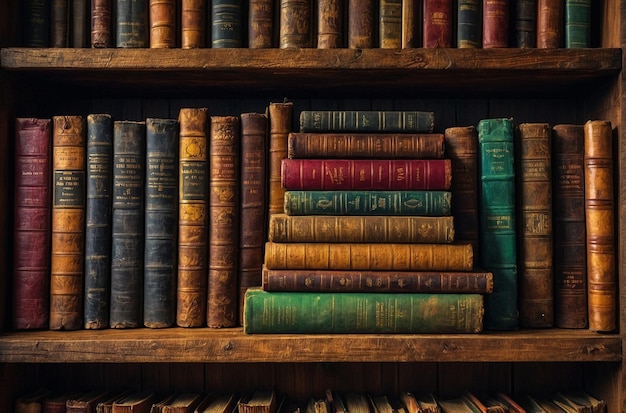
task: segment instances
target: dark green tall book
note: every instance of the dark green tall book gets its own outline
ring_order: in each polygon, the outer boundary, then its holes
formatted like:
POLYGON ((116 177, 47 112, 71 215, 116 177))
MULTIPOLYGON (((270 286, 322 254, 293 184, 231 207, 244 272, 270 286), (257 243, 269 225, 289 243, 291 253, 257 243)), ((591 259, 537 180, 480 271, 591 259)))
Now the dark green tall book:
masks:
POLYGON ((148 5, 148 0, 116 0, 114 7, 116 11, 115 28, 116 41, 115 43, 117 48, 142 48, 149 47, 149 28, 148 5))
POLYGON ((481 266, 494 274, 494 292, 485 299, 485 329, 509 330, 517 328, 517 286, 515 200, 514 135, 513 120, 505 118, 483 119, 478 123, 480 190, 480 236, 481 266))
POLYGON ((24 0, 20 2, 21 10, 22 45, 26 47, 50 47, 50 0, 24 0))
POLYGON ((566 0, 565 5, 565 48, 585 48, 590 47, 590 31, 591 9, 591 0, 566 0))
POLYGON ((433 131, 434 125, 434 113, 429 111, 391 111, 377 110, 369 111, 347 110, 303 110, 300 114, 300 132, 395 132, 418 133, 429 133, 433 131))
POLYGON ((242 47, 242 0, 213 0, 211 3, 211 34, 212 48, 237 48, 242 47))

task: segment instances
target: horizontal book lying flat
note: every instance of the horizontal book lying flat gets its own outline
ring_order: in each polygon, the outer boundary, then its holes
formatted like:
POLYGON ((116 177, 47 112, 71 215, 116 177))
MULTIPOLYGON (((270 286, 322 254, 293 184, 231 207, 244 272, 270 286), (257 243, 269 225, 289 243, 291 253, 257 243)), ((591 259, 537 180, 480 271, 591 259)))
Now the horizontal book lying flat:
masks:
POLYGON ((428 111, 404 111, 366 110, 362 111, 356 110, 305 110, 300 113, 300 132, 329 132, 336 131, 369 132, 377 131, 386 132, 398 132, 431 133, 434 127, 434 112, 428 111))

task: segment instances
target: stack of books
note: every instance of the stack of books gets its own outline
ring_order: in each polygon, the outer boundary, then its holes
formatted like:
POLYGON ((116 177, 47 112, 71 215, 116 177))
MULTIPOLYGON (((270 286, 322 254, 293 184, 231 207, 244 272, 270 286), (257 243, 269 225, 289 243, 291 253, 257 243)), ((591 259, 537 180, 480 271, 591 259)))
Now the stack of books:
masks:
POLYGON ((444 134, 433 133, 434 113, 420 111, 303 111, 300 115, 300 132, 289 133, 287 158, 281 161, 281 182, 284 189, 284 212, 270 215, 261 287, 248 289, 244 302, 244 332, 249 333, 474 333, 482 330, 483 295, 492 292, 492 272, 475 270, 472 242, 455 242, 451 184, 453 178, 451 160, 444 157, 444 134))

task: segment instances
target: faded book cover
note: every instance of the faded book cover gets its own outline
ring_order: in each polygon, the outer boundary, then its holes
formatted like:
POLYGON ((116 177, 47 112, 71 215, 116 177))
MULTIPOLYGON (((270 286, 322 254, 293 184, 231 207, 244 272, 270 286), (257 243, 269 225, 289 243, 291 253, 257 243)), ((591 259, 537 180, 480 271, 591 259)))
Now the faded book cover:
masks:
POLYGON ((50 0, 50 47, 57 48, 65 48, 70 46, 70 9, 69 0, 50 0))
POLYGON ((211 48, 238 48, 242 47, 243 23, 243 2, 240 0, 211 0, 211 48))
POLYGON ((207 29, 206 25, 207 19, 207 0, 182 0, 181 5, 181 17, 180 21, 181 45, 181 49, 189 49, 202 48, 206 47, 206 35, 207 29))
POLYGON ((303 48, 307 48, 312 46, 312 0, 280 0, 279 46, 280 49, 303 48))
POLYGON ((50 47, 50 0, 24 0, 20 2, 20 14, 22 41, 23 47, 50 47))
POLYGON ((483 17, 483 26, 482 48, 505 48, 509 47, 509 2, 501 0, 484 0, 482 13, 483 17))
POLYGON ((453 15, 452 0, 423 0, 423 48, 448 48, 452 46, 452 35, 453 15))
POLYGON ((379 5, 379 15, 378 19, 379 23, 379 48, 394 48, 399 49, 402 45, 402 0, 380 0, 379 5))
POLYGON ((302 110, 299 118, 300 126, 300 132, 385 132, 408 133, 432 133, 434 126, 434 113, 430 111, 411 111, 375 110, 302 110))
POLYGON ((591 0, 565 0, 564 25, 564 47, 569 48, 585 48, 590 47, 591 15, 591 0))
POLYGON ((518 0, 515 5, 514 29, 515 35, 515 46, 521 48, 535 48, 537 45, 537 0, 518 0))
POLYGON ((112 31, 112 10, 113 0, 92 0, 90 7, 91 16, 90 23, 90 36, 91 46, 94 48, 106 48, 112 46, 112 40, 113 36, 112 31))
POLYGON ((178 23, 177 4, 176 0, 149 0, 149 22, 150 26, 149 37, 149 42, 150 48, 173 48, 177 46, 177 39, 178 23))
POLYGON ((537 0, 537 48, 558 48, 562 46, 562 40, 564 28, 563 26, 564 0, 537 0))
POLYGON ((482 31, 483 3, 479 0, 459 0, 456 6, 457 10, 456 18, 457 22, 456 39, 457 37, 456 48, 482 48, 482 31))
POLYGON ((76 48, 87 48, 90 43, 90 1, 86 0, 72 0, 71 6, 70 33, 70 46, 76 48))
POLYGON ((274 102, 269 104, 268 110, 270 135, 269 138, 269 148, 268 167, 269 171, 268 184, 268 204, 269 214, 280 213, 284 212, 284 195, 285 191, 281 184, 281 163, 282 159, 287 157, 288 151, 288 134, 292 132, 293 102, 274 102))
POLYGON ((341 0, 319 0, 317 4, 317 48, 321 49, 338 48, 343 47, 345 19, 344 20, 346 10, 345 6, 341 0))
POLYGON ((149 47, 150 43, 149 16, 149 0, 115 0, 114 9, 116 14, 114 22, 115 44, 117 48, 144 48, 149 47))
POLYGON ((274 0, 250 0, 248 8, 248 48, 254 49, 261 48, 269 48, 273 47, 274 31, 276 25, 274 21, 274 0))
POLYGON ((375 44, 375 27, 376 15, 375 2, 372 0, 348 0, 348 14, 347 19, 348 23, 347 32, 348 47, 352 49, 358 49, 373 48, 375 44))

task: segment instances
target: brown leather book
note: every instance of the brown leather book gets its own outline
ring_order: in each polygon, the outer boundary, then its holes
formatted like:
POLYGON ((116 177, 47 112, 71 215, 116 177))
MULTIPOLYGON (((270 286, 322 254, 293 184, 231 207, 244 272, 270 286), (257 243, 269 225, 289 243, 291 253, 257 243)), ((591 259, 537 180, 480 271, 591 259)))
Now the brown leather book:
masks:
POLYGON ((239 320, 237 287, 238 281, 240 214, 239 208, 240 192, 240 119, 236 116, 212 116, 210 120, 209 177, 209 211, 210 217, 209 240, 208 288, 207 311, 207 326, 215 328, 236 326, 239 320))
POLYGON ((339 0, 318 0, 317 5, 317 48, 321 49, 338 48, 342 47, 343 43, 344 10, 343 1, 339 0))
POLYGON ((15 175, 13 257, 13 327, 17 329, 42 329, 48 327, 49 317, 49 288, 51 217, 51 169, 52 125, 51 119, 17 118, 15 122, 15 175))
POLYGON ((553 261, 555 308, 555 326, 561 328, 586 328, 588 324, 587 299, 586 238, 585 224, 584 169, 584 128, 582 124, 559 124, 552 127, 553 201, 553 230, 554 252, 553 261))
POLYGON ((41 413, 66 413, 66 404, 68 400, 76 396, 76 393, 64 392, 50 395, 43 400, 41 413))
POLYGON ((552 327, 554 323, 553 272, 552 177, 551 126, 546 123, 523 123, 518 125, 516 133, 516 187, 518 250, 517 256, 518 266, 519 322, 521 326, 531 328, 543 328, 552 327))
POLYGON ((90 0, 72 0, 71 7, 70 34, 70 45, 74 48, 83 48, 88 47, 90 39, 90 0))
POLYGON ((96 413, 98 404, 107 400, 112 394, 105 390, 98 390, 83 393, 67 400, 66 405, 66 413, 96 413))
POLYGON ((601 332, 607 332, 615 330, 616 326, 617 299, 616 294, 616 261, 614 225, 615 217, 615 208, 613 182, 614 178, 613 165, 613 134, 611 122, 604 120, 593 120, 585 123, 584 128, 584 147, 586 223, 587 268, 589 323, 589 329, 601 332))
POLYGON ((39 388, 19 396, 15 399, 14 406, 14 413, 42 413, 44 399, 51 396, 52 392, 48 389, 44 388, 39 388))
POLYGON ((70 11, 69 0, 50 0, 50 46, 56 48, 62 48, 69 47, 70 30, 70 11))
POLYGON ((306 48, 311 47, 312 43, 311 39, 312 31, 311 33, 312 0, 280 0, 279 46, 281 49, 300 48, 306 48))
POLYGON ((558 48, 562 46, 563 26, 564 0, 538 0, 537 5, 537 48, 558 48))
POLYGON ((112 43, 111 23, 112 23, 112 0, 91 0, 91 46, 94 48, 102 48, 111 47, 112 43))
POLYGON ((401 48, 402 44, 402 0, 380 0, 379 5, 379 15, 378 19, 379 23, 379 48, 401 48))
POLYGON ((293 127, 293 102, 281 102, 279 103, 270 103, 268 108, 270 136, 269 139, 269 171, 268 210, 270 215, 274 213, 282 213, 284 210, 284 196, 285 190, 281 185, 281 163, 282 159, 287 157, 288 151, 288 136, 293 127))
POLYGON ((85 166, 86 140, 86 125, 83 116, 53 116, 53 186, 52 219, 50 298, 50 318, 49 325, 51 330, 74 330, 82 328, 84 280, 84 244, 86 179, 85 166))
POLYGON ((423 48, 447 48, 451 47, 452 39, 452 26, 453 22, 452 11, 452 0, 423 0, 423 48))
POLYGON ((274 17, 274 0, 250 0, 248 12, 248 48, 254 49, 259 48, 269 48, 273 47, 274 17))
POLYGON ((113 402, 112 406, 111 413, 149 413, 154 403, 157 401, 155 393, 144 392, 139 393, 132 393, 120 400, 113 402))
POLYGON ((416 48, 421 46, 421 14, 422 10, 420 6, 420 2, 416 0, 402 0, 401 39, 401 48, 416 48))
POLYGON ((149 9, 150 33, 150 48, 174 48, 176 44, 177 23, 176 0, 150 0, 149 9))
POLYGON ((202 48, 206 47, 207 17, 207 9, 206 0, 181 0, 181 48, 185 49, 202 48))
POLYGON ((376 11, 373 0, 348 0, 348 48, 355 49, 372 48, 375 44, 374 28, 375 16, 376 11))
POLYGON ((205 325, 207 290, 207 280, 208 262, 207 258, 208 244, 208 139, 208 108, 180 108, 179 113, 179 123, 180 127, 179 138, 179 210, 177 307, 176 324, 181 327, 200 327, 205 325))
POLYGON ((515 5, 514 31, 515 35, 515 47, 522 48, 535 48, 537 43, 537 0, 518 0, 515 5))
POLYGON ((482 48, 505 48, 509 46, 508 36, 509 34, 509 2, 504 0, 483 0, 483 27, 482 48))

